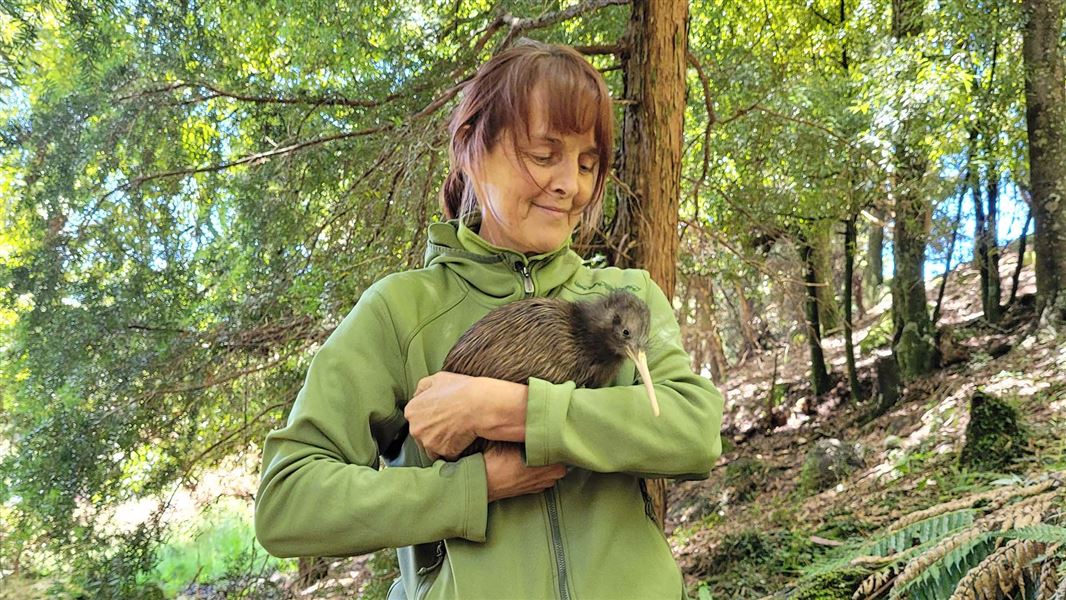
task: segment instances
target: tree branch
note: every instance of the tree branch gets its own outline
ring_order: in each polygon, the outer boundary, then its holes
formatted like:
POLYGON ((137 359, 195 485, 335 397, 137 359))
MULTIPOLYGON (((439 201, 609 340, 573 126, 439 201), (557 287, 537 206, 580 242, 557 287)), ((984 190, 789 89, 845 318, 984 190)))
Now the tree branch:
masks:
POLYGON ((118 98, 120 102, 128 101, 169 92, 184 88, 207 90, 212 93, 185 101, 185 103, 196 102, 219 97, 224 97, 245 102, 271 104, 341 106, 365 108, 378 107, 407 95, 406 91, 393 93, 380 100, 373 100, 355 99, 332 96, 317 97, 313 96, 300 96, 288 97, 271 95, 267 96, 228 91, 210 83, 200 81, 196 82, 178 81, 159 88, 145 90, 118 98))
POLYGON ((534 18, 519 18, 506 13, 500 17, 501 23, 509 26, 509 31, 497 49, 506 48, 518 36, 527 31, 547 27, 569 19, 613 5, 621 5, 628 4, 630 0, 588 0, 583 3, 575 5, 563 10, 545 14, 534 18))

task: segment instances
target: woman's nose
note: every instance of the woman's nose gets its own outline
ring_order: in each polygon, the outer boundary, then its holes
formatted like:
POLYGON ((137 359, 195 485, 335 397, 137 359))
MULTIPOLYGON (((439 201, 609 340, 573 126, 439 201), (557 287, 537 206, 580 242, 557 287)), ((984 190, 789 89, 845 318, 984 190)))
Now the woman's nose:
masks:
POLYGON ((578 178, 580 166, 577 160, 561 160, 557 165, 553 177, 552 188, 553 192, 562 197, 567 198, 572 198, 578 193, 578 178))

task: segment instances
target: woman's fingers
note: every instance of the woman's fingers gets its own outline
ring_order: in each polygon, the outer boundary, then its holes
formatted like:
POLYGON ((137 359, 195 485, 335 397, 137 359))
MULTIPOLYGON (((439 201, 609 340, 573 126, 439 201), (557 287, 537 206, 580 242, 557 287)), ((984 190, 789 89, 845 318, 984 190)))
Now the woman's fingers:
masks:
POLYGON ((542 491, 551 487, 567 473, 564 465, 552 465, 540 467, 526 467, 519 448, 509 445, 490 445, 485 454, 485 460, 488 485, 488 501, 493 501, 542 491))
POLYGON ((405 406, 404 413, 410 427, 410 433, 424 448, 431 459, 439 457, 452 458, 456 457, 473 442, 476 436, 468 416, 471 402, 469 386, 473 378, 451 373, 442 372, 421 379, 416 387, 416 393, 405 406))

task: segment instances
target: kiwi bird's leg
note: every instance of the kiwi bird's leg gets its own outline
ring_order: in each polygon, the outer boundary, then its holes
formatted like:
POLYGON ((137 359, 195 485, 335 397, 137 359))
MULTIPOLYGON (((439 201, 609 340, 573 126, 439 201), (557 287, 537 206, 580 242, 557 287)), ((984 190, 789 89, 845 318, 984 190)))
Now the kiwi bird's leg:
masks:
POLYGON ((635 351, 627 346, 626 351, 627 356, 634 362, 639 373, 650 401, 654 415, 657 417, 660 415, 660 410, 647 363, 646 355, 643 350, 635 351))

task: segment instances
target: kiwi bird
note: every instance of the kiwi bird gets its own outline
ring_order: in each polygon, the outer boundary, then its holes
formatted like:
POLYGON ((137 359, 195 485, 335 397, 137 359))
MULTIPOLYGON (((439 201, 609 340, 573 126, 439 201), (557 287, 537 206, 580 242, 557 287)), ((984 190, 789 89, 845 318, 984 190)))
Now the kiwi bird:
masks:
MULTIPOLYGON (((646 353, 649 336, 650 312, 646 304, 630 292, 617 290, 594 300, 572 302, 555 298, 533 298, 517 301, 492 310, 462 335, 446 357, 442 370, 473 376, 490 377, 524 384, 531 376, 554 383, 573 381, 579 387, 601 387, 611 383, 626 357, 634 361, 656 417, 660 412, 647 364, 646 353)), ((484 440, 477 440, 463 455, 484 450, 484 440)))

